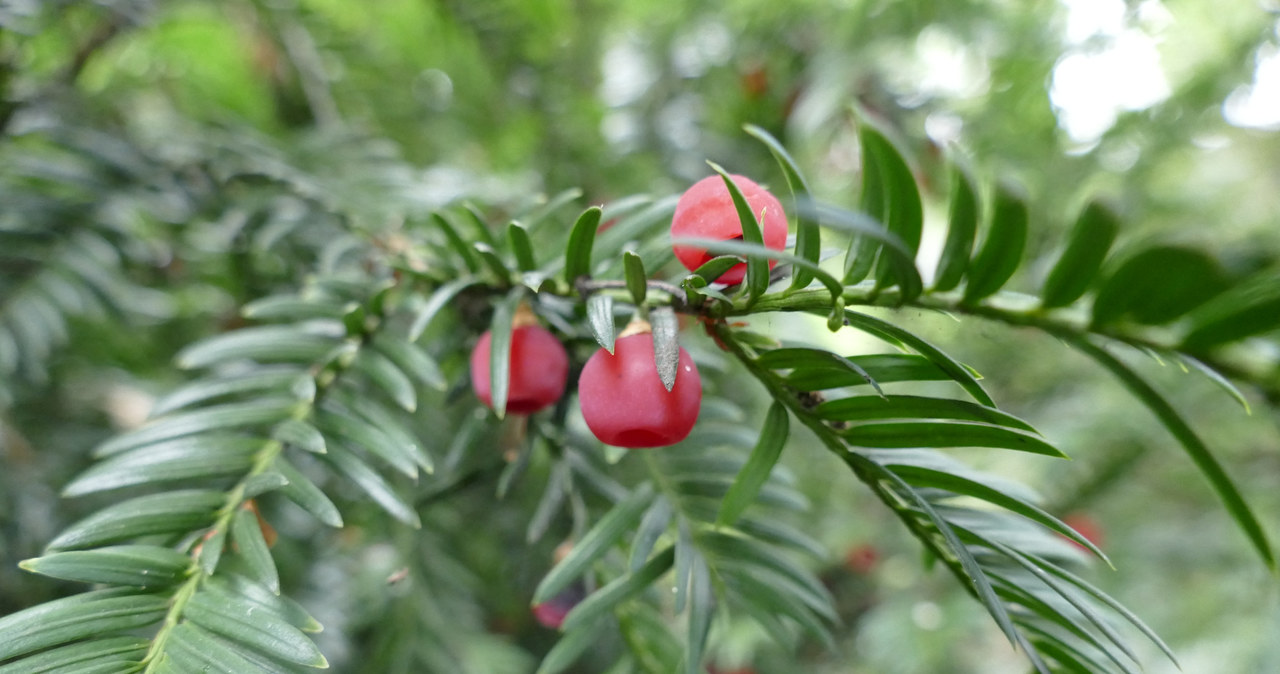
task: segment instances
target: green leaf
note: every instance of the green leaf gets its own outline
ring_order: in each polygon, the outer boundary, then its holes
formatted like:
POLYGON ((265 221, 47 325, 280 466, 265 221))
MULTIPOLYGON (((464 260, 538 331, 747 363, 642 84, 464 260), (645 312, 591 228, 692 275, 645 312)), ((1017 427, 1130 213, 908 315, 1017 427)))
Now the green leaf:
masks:
POLYGON ((84 667, 109 664, 123 671, 126 663, 140 661, 145 655, 151 642, 147 639, 130 636, 120 636, 78 643, 53 649, 4 665, 0 665, 0 674, 65 674, 83 671, 84 667))
POLYGON ((789 435, 789 418, 785 406, 775 401, 770 407, 761 430, 759 439, 746 462, 723 501, 715 522, 721 526, 733 524, 747 507, 755 500, 761 487, 764 485, 778 460, 789 435))
POLYGON ((559 674, 569 669, 586 651, 594 646, 598 646, 607 623, 602 621, 597 623, 589 625, 582 629, 569 633, 562 637, 543 659, 535 674, 559 674))
POLYGON ((960 495, 979 499, 1006 509, 1037 523, 1079 544, 1110 565, 1108 557, 1089 540, 1061 521, 1037 506, 1015 495, 1003 491, 990 481, 981 478, 976 472, 965 469, 944 471, 908 462, 895 462, 890 451, 873 455, 879 462, 892 470, 914 487, 941 489, 960 495))
POLYGON ((477 242, 472 246, 480 260, 489 271, 495 281, 501 285, 511 285, 513 272, 499 256, 491 245, 481 242, 477 242))
POLYGON ((879 383, 935 381, 945 381, 950 379, 948 375, 922 356, 889 354, 848 357, 849 361, 866 372, 866 377, 850 368, 810 369, 794 372, 784 378, 788 385, 803 391, 817 391, 868 384, 867 377, 879 383))
POLYGON ((428 473, 434 472, 434 461, 421 445, 417 436, 410 432, 403 421, 403 415, 397 413, 393 409, 363 395, 357 390, 349 388, 340 388, 334 390, 329 400, 321 407, 324 412, 332 411, 365 423, 361 425, 367 429, 371 425, 375 432, 369 434, 369 440, 378 437, 385 438, 390 444, 390 448, 402 454, 409 461, 428 473))
POLYGON ((403 409, 409 412, 417 411, 417 396, 411 380, 394 362, 377 351, 369 349, 361 349, 353 363, 354 369, 365 375, 403 409))
POLYGON ((1205 444, 1171 404, 1149 383, 1139 374, 1106 350, 1098 346, 1086 337, 1074 337, 1067 340, 1115 375, 1161 422, 1185 450, 1200 471, 1208 480, 1230 514, 1249 539, 1267 566, 1273 571, 1276 567, 1276 561, 1265 531, 1231 479, 1205 444))
POLYGON ((168 597, 146 594, 123 594, 106 591, 85 593, 62 599, 53 600, 0 618, 0 661, 77 640, 107 636, 151 625, 162 619, 168 607, 168 597))
MULTIPOLYGON (((702 475, 679 475, 672 479, 673 485, 682 495, 692 497, 704 497, 721 501, 727 494, 733 483, 731 475, 702 475)), ((800 493, 792 489, 773 484, 765 484, 757 494, 757 500, 763 504, 799 512, 806 510, 809 506, 808 500, 800 493)))
MULTIPOLYGON (((688 590, 693 558, 699 554, 694 545, 688 518, 679 518, 677 522, 677 535, 674 550, 675 578, 674 583, 673 610, 677 615, 684 612, 688 599, 688 590)), ((677 485, 677 491, 684 491, 677 485)))
MULTIPOLYGON (((759 217, 763 217, 754 213, 737 185, 723 168, 713 162, 708 162, 709 166, 721 176, 735 206, 740 221, 743 242, 764 247, 764 241, 759 217)), ((746 288, 748 305, 767 291, 770 273, 767 259, 756 255, 749 255, 747 259, 746 288)))
POLYGON ((855 244, 868 250, 855 250, 853 259, 846 261, 844 282, 851 285, 858 282, 868 273, 876 258, 876 251, 879 250, 880 263, 890 269, 905 301, 918 296, 923 288, 923 282, 915 265, 915 251, 895 233, 886 229, 885 225, 863 213, 854 212, 828 205, 800 202, 797 210, 803 216, 816 218, 824 227, 856 235, 855 244))
MULTIPOLYGON (((883 210, 879 212, 867 210, 870 215, 884 223, 889 231, 897 235, 913 254, 917 251, 922 234, 923 224, 923 211, 919 191, 910 167, 888 138, 875 128, 863 121, 859 126, 859 136, 864 158, 864 181, 867 172, 876 171, 880 173, 877 183, 883 191, 883 210)), ((877 264, 877 285, 887 285, 899 272, 891 262, 882 261, 877 264)))
POLYGON ((991 295, 1001 289, 1019 267, 1026 243, 1028 223, 1028 213, 1026 203, 1007 186, 999 186, 996 191, 990 227, 982 246, 972 260, 968 269, 968 282, 964 291, 964 302, 973 303, 991 295))
POLYGON ((967 447, 1003 448, 1061 458, 1067 458, 1060 451, 1036 435, 1006 427, 973 422, 955 421, 903 421, 899 422, 875 422, 858 424, 838 432, 852 445, 871 448, 967 447))
POLYGON ((644 305, 647 293, 647 277, 641 256, 632 251, 624 251, 623 255, 625 280, 627 288, 637 306, 644 305))
POLYGON ((564 279, 567 285, 573 287, 579 278, 591 275, 591 259, 596 233, 599 227, 603 210, 599 207, 594 206, 585 210, 578 218, 572 228, 566 247, 564 266, 564 279))
POLYGON ((823 558, 829 553, 824 545, 791 526, 769 519, 754 519, 749 516, 743 516, 736 524, 736 528, 746 534, 761 541, 787 547, 815 558, 823 558))
POLYGON ((473 274, 478 273, 480 268, 475 252, 462 238, 452 224, 441 213, 432 213, 432 221, 443 233, 449 246, 453 249, 469 272, 473 274))
MULTIPOLYGON (((780 617, 790 618, 827 647, 834 650, 834 641, 827 627, 793 591, 795 587, 771 571, 760 569, 753 565, 740 563, 730 560, 721 560, 716 566, 724 586, 729 590, 730 596, 742 601, 756 619, 766 625, 780 617)), ((786 633, 766 628, 767 632, 776 638, 786 633)))
MULTIPOLYGON (((1105 671, 1105 667, 1100 662, 1084 656, 1077 650, 1065 646, 1062 642, 1032 639, 1031 643, 1041 654, 1050 657, 1064 674, 1094 674, 1101 671, 1105 671)), ((1054 673, 1060 670, 1054 668, 1054 673)))
POLYGON ((1009 414, 993 408, 953 399, 903 395, 883 396, 857 396, 826 401, 818 405, 812 412, 819 418, 836 421, 853 421, 895 419, 946 419, 979 422, 1035 432, 1031 425, 1009 414))
POLYGON ((534 229, 548 221, 549 217, 561 208, 579 199, 583 194, 582 189, 574 187, 563 190, 547 200, 545 195, 539 195, 538 200, 546 202, 527 214, 526 220, 529 224, 529 229, 534 229))
MULTIPOLYGON (((769 249, 760 244, 752 244, 744 241, 715 239, 695 237, 679 237, 672 240, 673 244, 696 246, 718 255, 727 254, 741 255, 748 258, 753 255, 788 263, 795 267, 802 267, 809 270, 830 291, 833 302, 842 295, 844 288, 837 279, 817 265, 784 251, 769 249)), ((716 271, 721 263, 716 262, 722 258, 716 257, 704 264, 697 273, 702 274, 704 267, 716 271)), ((711 295, 710 288, 699 291, 711 295)), ((735 260, 735 264, 740 260, 735 260)))
POLYGON ((1025 587, 992 573, 992 578, 998 581, 995 585, 997 593, 1011 604, 1023 607, 1037 616, 1052 624, 1062 628, 1081 641, 1102 653, 1126 674, 1140 674, 1135 668, 1108 647, 1091 632, 1046 601, 1044 597, 1035 595, 1025 587))
POLYGON ((77 496, 136 485, 241 474, 247 472, 255 460, 255 455, 270 441, 243 436, 204 434, 195 436, 184 436, 129 450, 114 455, 93 465, 63 488, 63 496, 77 496))
POLYGON ((242 506, 233 517, 231 529, 231 538, 247 568, 254 577, 274 593, 279 593, 280 589, 279 575, 273 558, 264 537, 258 516, 251 510, 242 506))
MULTIPOLYGON (((850 452, 844 456, 847 463, 874 480, 884 480, 896 495, 903 499, 931 522, 946 544, 946 550, 955 557, 962 573, 956 574, 960 581, 973 591, 974 595, 984 606, 1011 643, 1026 643, 1014 626, 1008 612, 997 595, 986 573, 950 525, 925 498, 895 473, 876 462, 855 452, 850 452)), ((913 513, 896 509, 902 518, 914 517, 913 513)))
POLYGON ((245 480, 243 494, 244 498, 255 498, 265 493, 283 488, 289 484, 288 479, 278 472, 270 471, 254 475, 245 480))
POLYGON ((1115 239, 1119 229, 1118 219, 1112 210, 1097 202, 1090 202, 1080 214, 1071 233, 1067 247, 1047 277, 1042 290, 1042 307, 1050 308, 1067 306, 1081 297, 1096 280, 1109 250, 1115 239))
POLYGON ((1001 552, 1043 583, 1074 608, 1115 646, 1136 663, 1141 664, 1137 655, 1099 612, 1080 597, 1072 590, 1046 571, 1033 559, 1008 546, 992 541, 993 547, 1001 552))
POLYGON ((275 594, 249 578, 233 573, 229 573, 205 579, 206 585, 222 592, 236 595, 260 609, 272 613, 306 633, 317 633, 323 631, 323 626, 301 605, 284 595, 275 594))
POLYGON ((1216 262, 1207 255, 1199 251, 1173 246, 1153 246, 1128 257, 1106 280, 1099 289, 1093 305, 1093 322, 1097 325, 1108 324, 1126 317, 1143 324, 1161 324, 1174 320, 1222 292, 1228 286, 1216 262))
POLYGON ((89 547, 152 535, 191 531, 211 523, 217 511, 224 503, 225 495, 219 491, 201 490, 181 490, 138 497, 108 506, 68 527, 47 546, 50 551, 89 547))
POLYGON ((514 255, 518 269, 523 272, 530 272, 537 268, 532 245, 527 231, 519 222, 513 221, 507 225, 507 243, 514 255))
POLYGON ((227 529, 221 526, 212 528, 208 533, 208 537, 199 544, 197 559, 201 572, 206 576, 212 576, 216 571, 226 547, 227 529))
POLYGON ((209 672, 223 674, 270 674, 270 671, 256 665, 247 659, 224 641, 203 630, 190 622, 178 624, 170 633, 164 653, 172 667, 178 671, 189 672, 209 672))
POLYGON ((571 610, 565 619, 561 629, 568 632, 598 621, 601 616, 612 609, 618 604, 644 591, 671 568, 675 557, 674 548, 669 546, 652 557, 638 571, 621 576, 593 593, 571 610))
POLYGON ((80 582, 143 587, 171 585, 184 579, 192 560, 188 556, 169 548, 145 545, 123 545, 83 551, 54 552, 41 557, 23 561, 18 565, 25 570, 51 577, 80 582))
POLYGON ((650 313, 655 366, 664 387, 669 393, 675 385, 679 369, 679 345, 677 340, 678 324, 676 316, 670 307, 655 307, 650 313))
POLYGON ((527 435, 515 441, 518 446, 519 450, 514 461, 509 461, 499 476, 496 493, 497 499, 501 500, 505 498, 510 489, 524 473, 528 467, 533 453, 534 441, 527 435))
POLYGON ((291 398, 264 398, 249 402, 225 403, 189 411, 173 413, 152 421, 135 430, 115 437, 97 446, 93 451, 93 455, 100 458, 115 455, 128 450, 188 436, 213 432, 218 433, 233 430, 273 424, 291 416, 299 405, 298 401, 291 398))
POLYGON ((272 612, 257 610, 255 604, 213 585, 205 585, 192 595, 183 615, 193 623, 238 644, 243 644, 284 661, 312 667, 327 667, 326 660, 310 639, 303 632, 272 612))
POLYGON ((213 399, 247 393, 288 393, 298 381, 311 379, 304 370, 293 368, 259 368, 250 373, 210 379, 202 379, 183 386, 166 395, 155 404, 150 412, 153 419, 173 411, 213 399))
POLYGON ((453 301, 456 296, 465 289, 477 284, 477 280, 467 277, 463 277, 447 282, 436 289, 418 311, 407 333, 406 339, 410 342, 417 342, 439 310, 453 301))
POLYGON ((316 454, 323 454, 327 452, 326 440, 319 430, 309 423, 298 419, 289 418, 277 425, 272 432, 272 438, 288 445, 316 454))
POLYGON ((399 339, 384 332, 375 336, 372 342, 374 348, 392 362, 403 372, 427 387, 439 391, 447 390, 447 382, 437 363, 423 348, 412 341, 399 339))
POLYGON ((631 658, 643 672, 656 674, 660 672, 664 674, 679 671, 683 647, 671 633, 668 620, 654 608, 643 602, 635 602, 619 607, 616 612, 621 633, 631 658))
MULTIPOLYGON (((793 201, 798 202, 808 198, 810 189, 795 161, 777 139, 762 128, 748 123, 744 128, 747 133, 761 141, 769 150, 781 168, 793 196, 793 201)), ((797 218, 797 234, 794 251, 795 255, 815 265, 820 262, 821 248, 821 233, 817 221, 802 215, 797 218)), ((814 278, 812 272, 803 267, 796 267, 793 271, 791 288, 796 289, 807 287, 814 278)))
POLYGON ((954 164, 951 171, 952 181, 947 239, 944 244, 936 269, 933 287, 934 291, 946 291, 954 289, 963 278, 968 267, 976 232, 978 219, 978 202, 975 188, 969 174, 959 164, 954 164))
POLYGON ((1058 566, 1041 560, 1039 564, 1050 573, 1074 585, 1126 619, 1129 623, 1133 625, 1161 650, 1170 661, 1177 664, 1177 659, 1173 652, 1163 640, 1133 612, 1108 595, 1081 578, 1058 566))
POLYGON ((596 293, 587 298, 586 306, 588 320, 593 336, 602 348, 613 354, 616 335, 616 329, 613 313, 613 298, 608 294, 596 293))
POLYGON ((1190 328, 1182 344, 1186 350, 1197 352, 1216 346, 1280 328, 1280 270, 1269 269, 1250 276, 1195 310, 1189 317, 1190 328))
POLYGON ((1246 414, 1251 414, 1251 407, 1247 399, 1241 391, 1226 377, 1198 359, 1185 354, 1175 353, 1174 356, 1193 369, 1199 372, 1226 392, 1242 406, 1246 414))
POLYGON ((561 509, 571 487, 571 478, 567 463, 557 463, 551 470, 546 486, 530 520, 526 533, 526 543, 532 544, 541 539, 550 525, 553 518, 561 509))
POLYGON ((493 232, 480 211, 472 204, 466 204, 462 210, 465 215, 466 222, 470 225, 473 235, 472 240, 478 241, 492 250, 497 250, 499 246, 493 232))
POLYGON ((873 387, 880 395, 884 394, 875 378, 864 368, 852 359, 843 357, 821 349, 797 348, 781 348, 764 352, 758 358, 759 364, 772 369, 794 369, 793 375, 803 377, 807 371, 815 370, 824 373, 832 371, 855 374, 867 384, 873 387))
MULTIPOLYGON (((846 309, 845 318, 850 326, 890 342, 910 347, 930 361, 957 383, 976 400, 983 405, 995 408, 995 403, 985 391, 970 368, 955 360, 936 346, 908 331, 893 324, 866 314, 846 309)), ((878 379, 882 381, 890 381, 882 375, 878 379)))
POLYGON ((698 267, 693 273, 700 278, 706 283, 710 283, 714 282, 730 269, 737 265, 746 262, 745 256, 729 255, 721 255, 712 258, 698 267))
POLYGON ((325 524, 337 528, 343 527, 343 520, 339 511, 323 491, 291 464, 281 457, 277 457, 273 467, 288 479, 288 484, 281 489, 281 493, 325 524))
POLYGON ((575 544, 571 552, 545 576, 536 589, 532 603, 536 605, 549 600, 582 575, 593 562, 602 556, 620 540, 622 536, 636 524, 653 498, 654 492, 652 485, 646 482, 638 487, 624 500, 616 505, 590 530, 575 544))
POLYGON ((333 465, 338 472, 349 479, 358 486, 387 512, 397 519, 415 528, 420 528, 421 524, 417 513, 410 504, 403 499, 386 480, 351 452, 337 445, 331 445, 328 453, 321 458, 333 465))
POLYGON ((667 530, 674 512, 671 504, 664 495, 659 494, 655 499, 642 518, 631 546, 628 568, 633 572, 638 570, 649 556, 657 542, 667 530))
POLYGON ((241 310, 241 314, 247 319, 272 322, 295 321, 321 318, 326 319, 341 319, 349 307, 328 298, 315 297, 306 298, 290 293, 264 297, 247 303, 241 310))
POLYGON ((518 287, 511 290, 503 300, 494 304, 494 310, 490 326, 491 339, 490 348, 490 366, 491 404, 496 416, 500 419, 505 417, 510 381, 511 338, 515 312, 518 304, 523 300, 524 291, 518 287))
POLYGON ((694 561, 692 571, 690 575, 688 633, 685 667, 685 674, 700 674, 702 670, 702 658, 710 631, 715 609, 715 597, 710 572, 706 561, 699 555, 694 561))
POLYGON ((720 530, 704 532, 699 541, 708 554, 714 555, 717 569, 728 565, 741 565, 753 575, 761 575, 765 571, 772 572, 780 582, 774 585, 785 585, 789 593, 802 601, 810 611, 833 622, 838 620, 831 595, 819 579, 800 565, 766 545, 731 531, 720 530))
POLYGON ((270 362, 286 362, 311 363, 319 360, 332 350, 339 342, 335 336, 318 334, 293 326, 268 325, 244 328, 205 339, 183 349, 177 356, 177 364, 184 369, 196 369, 230 361, 251 360, 270 362))

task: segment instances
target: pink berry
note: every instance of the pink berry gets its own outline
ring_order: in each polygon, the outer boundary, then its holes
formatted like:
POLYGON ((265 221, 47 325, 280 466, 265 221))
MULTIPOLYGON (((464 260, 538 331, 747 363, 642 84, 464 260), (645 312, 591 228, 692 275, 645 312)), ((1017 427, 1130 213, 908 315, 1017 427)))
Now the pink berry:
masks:
POLYGON ((586 424, 596 437, 606 444, 631 448, 668 446, 683 440, 691 431, 699 413, 702 389, 698 369, 685 349, 679 348, 678 372, 674 387, 669 393, 662 384, 654 362, 652 334, 639 333, 616 340, 614 355, 601 348, 585 363, 579 382, 580 407, 586 424))
MULTIPOLYGON (((560 341, 546 329, 536 324, 514 328, 511 337, 510 373, 506 411, 517 414, 531 414, 554 404, 564 393, 568 372, 568 356, 560 341)), ((490 354, 492 338, 491 332, 485 332, 471 353, 470 370, 473 387, 478 398, 486 405, 492 407, 490 354)))
POLYGON ((532 607, 532 613, 539 624, 550 629, 559 629, 567 616, 586 596, 586 590, 579 581, 571 585, 550 600, 532 607))
MULTIPOLYGON (((678 200, 672 221, 671 232, 672 239, 693 237, 726 240, 742 238, 742 226, 731 196, 720 175, 715 175, 703 179, 691 186, 678 200)), ((732 179, 761 223, 764 245, 769 249, 780 250, 785 249, 788 230, 787 219, 780 202, 770 193, 752 180, 740 175, 731 175, 732 179)), ((675 245, 673 249, 676 256, 685 267, 692 271, 716 256, 702 247, 675 245)), ((718 282, 733 284, 741 282, 745 276, 746 264, 738 264, 719 277, 718 282)), ((776 260, 769 260, 770 270, 776 265, 776 260)))
MULTIPOLYGON (((1063 517, 1062 522, 1077 532, 1080 536, 1099 547, 1103 546, 1104 536, 1102 527, 1098 521, 1088 514, 1081 512, 1074 512, 1063 517)), ((1066 539, 1070 542, 1083 550, 1088 549, 1072 540, 1066 539)))

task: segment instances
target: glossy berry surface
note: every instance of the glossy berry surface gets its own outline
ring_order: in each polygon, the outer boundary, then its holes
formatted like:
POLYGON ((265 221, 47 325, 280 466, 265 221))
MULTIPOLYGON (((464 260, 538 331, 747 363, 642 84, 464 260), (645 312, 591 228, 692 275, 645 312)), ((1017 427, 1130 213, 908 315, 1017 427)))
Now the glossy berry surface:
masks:
MULTIPOLYGON (((514 328, 512 332, 507 412, 519 414, 531 414, 552 405, 563 395, 568 374, 568 356, 562 344, 552 333, 537 324, 514 328)), ((473 387, 478 398, 486 405, 492 407, 491 376, 491 332, 485 332, 472 351, 470 359, 470 372, 473 387)))
POLYGON ((702 391, 700 376, 695 364, 685 349, 679 348, 678 372, 674 387, 669 393, 663 385, 655 367, 652 334, 641 333, 616 340, 614 355, 601 348, 585 363, 579 382, 579 396, 582 415, 591 432, 604 443, 620 447, 635 448, 668 446, 682 440, 691 432, 699 413, 702 391))
MULTIPOLYGON (((721 176, 715 175, 700 180, 688 189, 678 200, 672 220, 671 235, 673 239, 694 237, 727 240, 742 238, 742 227, 735 205, 721 176)), ((731 175, 732 178, 761 224, 764 244, 768 249, 781 250, 785 248, 788 230, 787 218, 780 202, 772 194, 750 179, 739 175, 731 175)), ((675 244, 673 250, 677 258, 691 272, 717 255, 703 248, 675 244)), ((741 282, 745 276, 746 264, 738 264, 719 277, 718 282, 733 284, 741 282)), ((771 270, 776 264, 776 260, 769 260, 771 270)))

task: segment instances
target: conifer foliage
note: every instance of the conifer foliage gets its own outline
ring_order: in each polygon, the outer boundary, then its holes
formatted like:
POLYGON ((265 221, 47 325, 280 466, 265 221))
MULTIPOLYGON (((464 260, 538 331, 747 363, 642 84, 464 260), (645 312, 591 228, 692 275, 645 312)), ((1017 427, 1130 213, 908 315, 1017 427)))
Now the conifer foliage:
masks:
POLYGON ((587 662, 611 671, 704 672, 725 624, 749 620, 790 649, 834 644, 846 618, 815 567, 831 556, 804 527, 813 505, 782 461, 798 436, 810 437, 898 521, 927 561, 953 577, 1036 672, 1137 672, 1141 639, 1176 657, 1140 617, 1089 582, 1091 560, 1110 563, 1099 547, 1051 513, 1028 487, 970 464, 967 447, 1034 455, 1036 461, 1062 462, 1067 453, 1030 424, 1000 407, 965 360, 905 327, 897 308, 950 314, 967 331, 1034 330, 1093 360, 1160 421, 1266 568, 1276 564, 1268 533, 1205 434, 1153 383, 1133 354, 1181 363, 1245 400, 1236 383, 1279 399, 1280 268, 1228 276, 1205 251, 1161 245, 1111 254, 1119 216, 1090 203, 1046 263, 1028 256, 1029 208, 1017 190, 956 164, 945 196, 950 218, 936 270, 921 274, 922 188, 889 132, 861 119, 857 208, 815 200, 804 167, 765 129, 748 125, 739 141, 760 144, 776 158, 776 173, 739 180, 714 162, 706 170, 737 228, 671 227, 677 196, 627 196, 589 206, 574 189, 525 208, 474 200, 437 206, 417 204, 370 138, 338 134, 316 137, 324 152, 210 128, 195 129, 182 152, 164 154, 136 139, 70 122, 3 141, 0 197, 18 207, 0 225, 0 392, 6 409, 46 386, 66 353, 130 333, 161 394, 144 423, 84 444, 83 462, 58 486, 80 513, 42 541, 43 552, 21 562, 24 583, 63 587, 0 617, 0 672, 304 672, 353 650, 371 653, 367 671, 473 672, 481 649, 493 671, 527 671, 528 655, 500 639, 477 611, 483 586, 461 560, 470 555, 548 556, 525 603, 557 637, 532 668, 550 674, 587 662), (802 344, 756 332, 752 319, 791 314, 817 315, 834 335, 860 333, 884 346, 870 353, 832 350, 821 334, 802 344), (487 513, 450 500, 476 489, 520 521, 522 540, 487 540, 487 513), (384 576, 377 596, 353 596, 342 578, 384 576), (152 340, 159 331, 186 344, 174 355, 152 340), (339 170, 316 159, 337 152, 348 159, 339 170), (413 648, 381 651, 377 645, 399 637, 413 648), (326 641, 324 627, 336 625, 344 638, 326 641), (762 210, 758 182, 773 187, 762 210))

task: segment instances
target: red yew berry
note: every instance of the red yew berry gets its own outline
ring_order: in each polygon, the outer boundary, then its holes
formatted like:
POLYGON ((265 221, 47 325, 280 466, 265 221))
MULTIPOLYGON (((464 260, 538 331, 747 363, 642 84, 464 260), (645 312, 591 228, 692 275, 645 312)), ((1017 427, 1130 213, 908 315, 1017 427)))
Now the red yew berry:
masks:
MULTIPOLYGON (((1103 546, 1104 534, 1101 525, 1091 515, 1081 512, 1074 512, 1063 517, 1062 522, 1070 527, 1091 543, 1099 547, 1103 546)), ((1071 543, 1083 550, 1088 549, 1074 541, 1067 539, 1071 543)))
POLYGON ((539 624, 550 629, 559 629, 570 611, 586 598, 586 588, 579 582, 567 587, 549 601, 532 606, 532 613, 539 624))
POLYGON ((871 572, 879 562, 879 551, 873 546, 865 543, 853 547, 846 552, 844 560, 844 567, 855 574, 865 575, 871 572))
MULTIPOLYGON (((672 220, 671 233, 672 239, 693 237, 726 240, 742 239, 742 226, 731 196, 721 176, 715 175, 700 180, 688 189, 678 200, 672 220)), ((785 249, 788 230, 787 219, 780 202, 770 193, 752 180, 740 175, 731 175, 732 179, 741 191, 752 211, 761 222, 764 245, 769 249, 780 250, 785 249)), ((692 271, 716 256, 703 248, 675 244, 673 249, 676 256, 685 267, 692 271)), ((733 284, 741 282, 745 276, 746 264, 738 264, 719 277, 718 282, 733 284)), ((776 264, 776 260, 769 260, 771 270, 776 264)))
POLYGON ((589 359, 582 370, 578 386, 581 411, 586 424, 595 436, 606 444, 630 448, 659 447, 674 444, 684 439, 692 430, 699 412, 702 392, 700 377, 696 366, 686 350, 679 348, 677 377, 672 390, 668 392, 662 383, 654 363, 653 336, 647 332, 621 337, 616 340, 613 354, 602 348, 589 359))
MULTIPOLYGON (((560 342, 550 331, 536 324, 520 325, 512 330, 511 341, 509 387, 506 412, 518 414, 531 414, 552 405, 564 394, 568 370, 568 355, 560 342)), ((492 407, 491 378, 491 332, 485 332, 471 353, 470 370, 473 387, 478 398, 486 405, 492 407)))

